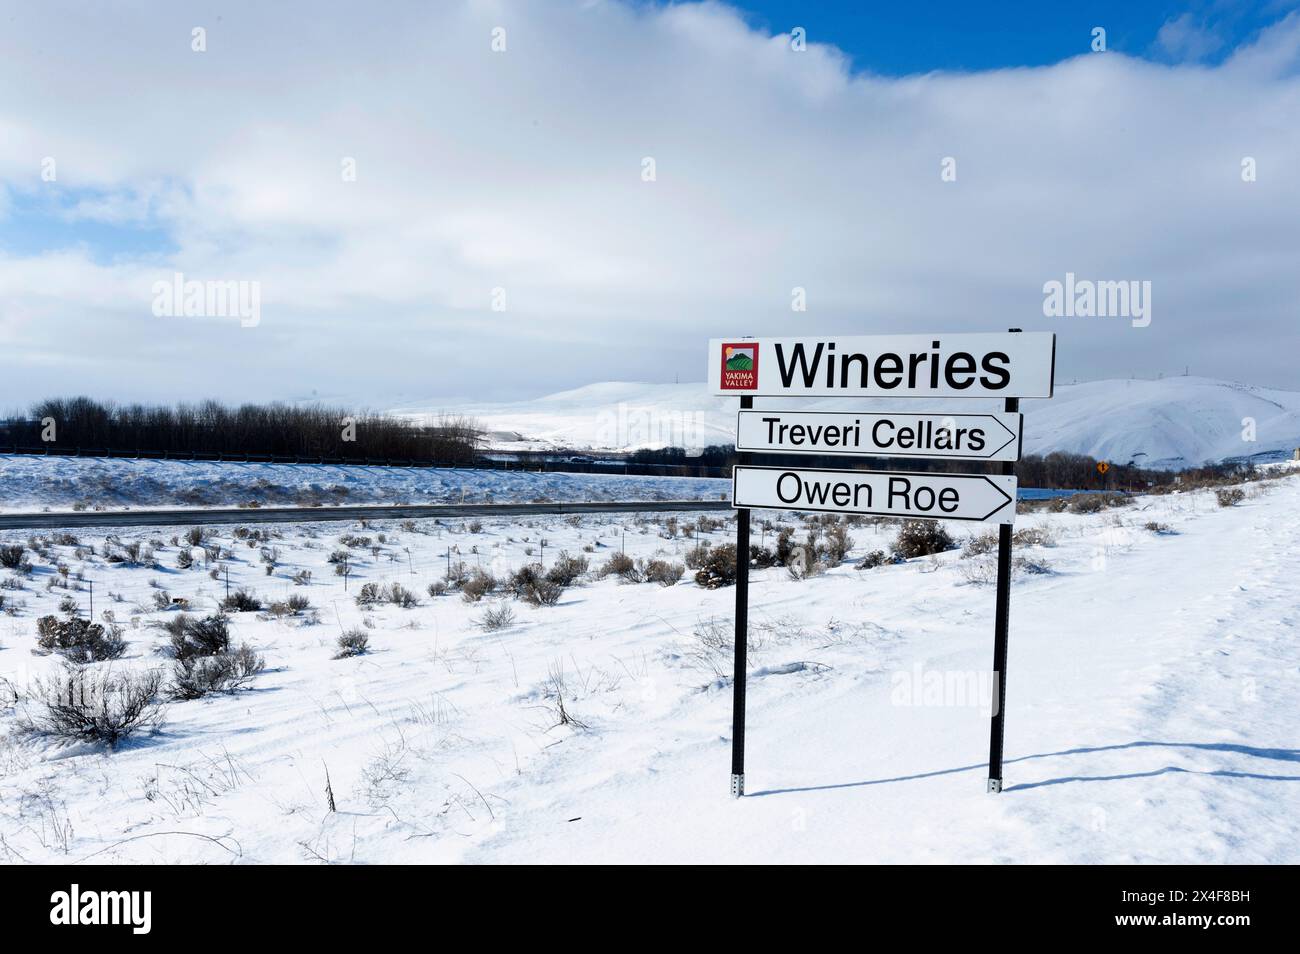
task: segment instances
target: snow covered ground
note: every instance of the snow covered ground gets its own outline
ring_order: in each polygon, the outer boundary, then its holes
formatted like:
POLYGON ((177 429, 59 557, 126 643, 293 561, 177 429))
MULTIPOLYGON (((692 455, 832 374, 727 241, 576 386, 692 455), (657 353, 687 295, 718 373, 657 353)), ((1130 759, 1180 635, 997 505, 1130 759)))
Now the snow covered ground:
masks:
MULTIPOLYGON (((27 686, 60 664, 33 654, 35 622, 66 597, 114 613, 130 645, 117 670, 165 666, 155 592, 190 599, 193 613, 212 612, 226 587, 201 568, 179 570, 170 529, 122 535, 154 547, 158 568, 105 563, 102 535, 43 547, 81 589, 45 588, 58 569, 39 557, 22 590, 0 590, 17 614, 0 618, 0 856, 7 862, 592 862, 1300 862, 1300 475, 1252 484, 1240 506, 1220 509, 1208 491, 1138 499, 1098 514, 1025 513, 1016 526, 1046 528, 1054 543, 1021 551, 1051 572, 1023 575, 1013 585, 1004 794, 985 794, 993 591, 979 580, 982 559, 954 552, 864 571, 852 565, 867 551, 887 548, 894 526, 854 526, 850 559, 818 576, 796 581, 778 567, 753 574, 747 798, 729 799, 730 658, 725 642, 735 589, 704 590, 687 577, 675 587, 586 579, 549 608, 510 601, 517 621, 496 633, 476 626, 489 605, 424 592, 454 559, 504 572, 565 549, 599 566, 619 551, 680 561, 694 540, 665 536, 664 515, 444 523, 272 526, 280 563, 268 577, 253 546, 215 527, 231 581, 270 600, 305 594, 320 618, 232 614, 233 635, 264 653, 268 667, 245 692, 169 704, 162 729, 108 752, 13 735, 27 686), (364 582, 399 582, 420 594, 421 606, 358 608, 353 598, 364 582), (372 538, 352 547, 355 570, 345 586, 326 559, 347 532, 372 538), (370 652, 333 660, 339 630, 368 625, 370 652), (294 586, 291 575, 310 568, 310 585, 294 586), (338 811, 327 811, 326 772, 338 811), (560 725, 558 696, 572 721, 560 725)), ((725 543, 730 524, 701 535, 725 543)), ((793 515, 762 515, 802 528, 793 515)))
POLYGON ((367 466, 146 460, 0 455, 0 510, 14 512, 75 507, 119 507, 232 506, 255 501, 261 505, 302 506, 341 504, 366 504, 488 502, 524 502, 538 500, 653 500, 714 499, 730 490, 730 481, 712 478, 649 477, 486 470, 382 467, 367 466))
MULTIPOLYGON (((1072 384, 1058 383, 1052 400, 1025 400, 1025 453, 1076 452, 1107 460, 1175 470, 1228 458, 1287 458, 1300 443, 1300 392, 1256 387, 1222 380, 1188 376, 1148 380, 1110 380, 1072 384), (1243 439, 1246 418, 1255 421, 1255 440, 1243 439)), ((472 417, 492 432, 494 445, 503 449, 591 448, 612 449, 733 443, 738 399, 709 396, 703 383, 661 384, 607 382, 513 404, 471 404, 432 408, 410 403, 393 410, 421 419, 436 419, 443 411, 472 417)), ((897 400, 823 399, 796 402, 807 410, 896 411, 897 400)), ((929 401, 925 410, 939 412, 1001 411, 1001 402, 969 400, 929 401)), ((790 400, 756 399, 756 406, 792 407, 790 400)))

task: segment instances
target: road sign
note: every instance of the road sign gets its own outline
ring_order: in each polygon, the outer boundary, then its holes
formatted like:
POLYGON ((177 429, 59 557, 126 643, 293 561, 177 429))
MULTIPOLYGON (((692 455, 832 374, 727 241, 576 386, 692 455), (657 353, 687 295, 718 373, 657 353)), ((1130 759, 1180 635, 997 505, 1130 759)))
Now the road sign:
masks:
MULTIPOLYGON (((708 345, 708 378, 711 394, 740 397, 732 502, 737 511, 736 553, 749 554, 751 508, 973 521, 999 524, 994 616, 994 668, 998 697, 990 722, 988 792, 1002 792, 1012 554, 1017 485, 1013 467, 1021 452, 1020 398, 1051 398, 1054 384, 1055 334, 1023 333, 1013 327, 1007 334, 754 338, 714 339, 708 345), (754 411, 755 396, 803 397, 1002 397, 1002 413, 964 415, 754 411), (890 472, 751 465, 753 453, 934 457, 997 461, 998 475, 890 472)), ((744 796, 749 560, 741 558, 736 565, 731 758, 731 794, 744 796)))
POLYGON ((1017 482, 1015 476, 863 471, 807 468, 787 468, 737 465, 733 470, 733 507, 845 513, 927 519, 943 519, 1006 524, 1014 521, 1017 482))
POLYGON ((744 338, 710 340, 707 379, 712 395, 843 397, 948 397, 1051 398, 1054 378, 1055 334, 1039 333, 950 334, 879 336, 744 338))
POLYGON ((918 458, 952 458, 992 461, 1015 461, 1020 459, 1022 424, 1021 414, 920 414, 898 413, 863 414, 832 412, 739 411, 736 450, 746 452, 918 458))

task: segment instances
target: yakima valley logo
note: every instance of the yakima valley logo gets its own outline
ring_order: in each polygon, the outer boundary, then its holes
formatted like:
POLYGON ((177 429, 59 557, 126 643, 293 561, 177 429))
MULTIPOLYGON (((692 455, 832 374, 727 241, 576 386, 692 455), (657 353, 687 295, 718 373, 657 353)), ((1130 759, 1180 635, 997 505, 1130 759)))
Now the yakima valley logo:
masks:
POLYGON ((756 341, 746 343, 723 343, 722 351, 721 390, 753 390, 757 388, 758 353, 759 347, 756 341))

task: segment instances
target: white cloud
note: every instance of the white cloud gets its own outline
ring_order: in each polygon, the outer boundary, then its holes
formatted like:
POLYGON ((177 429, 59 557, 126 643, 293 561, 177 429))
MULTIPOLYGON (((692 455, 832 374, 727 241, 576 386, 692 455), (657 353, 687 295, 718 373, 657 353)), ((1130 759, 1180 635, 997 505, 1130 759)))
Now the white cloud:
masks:
POLYGON ((162 223, 179 246, 175 256, 107 267, 76 251, 35 259, 0 257, 0 405, 73 388, 118 396, 192 396, 197 387, 227 398, 346 394, 375 404, 394 396, 461 395, 498 400, 601 379, 702 377, 704 340, 712 334, 842 331, 1057 329, 1061 375, 1087 377, 1181 369, 1295 387, 1296 307, 1300 139, 1300 19, 1292 17, 1217 67, 1160 65, 1113 55, 1085 55, 1047 68, 889 78, 851 73, 839 51, 815 43, 797 53, 781 38, 756 33, 725 5, 632 6, 611 2, 391 4, 382 16, 354 3, 223 5, 221 19, 184 10, 41 4, 10 23, 12 55, 0 62, 0 111, 14 147, 0 155, 0 182, 37 191, 41 156, 57 157, 60 188, 107 190, 80 209, 100 219, 162 223), (262 324, 162 321, 148 313, 149 286, 177 269, 188 277, 262 281, 262 324), (1043 318, 1041 286, 1069 271, 1088 278, 1152 280, 1156 305, 1152 325, 1043 318), (191 26, 207 26, 208 52, 189 51, 191 26), (789 311, 792 287, 807 288, 809 312, 789 311), (490 51, 492 27, 507 28, 508 52, 490 51), (1241 182, 1241 157, 1257 159, 1258 182, 1241 182), (942 157, 957 158, 957 182, 940 181, 942 157), (506 288, 508 312, 491 311, 492 288, 506 288), (357 182, 341 180, 342 157, 356 158, 357 182), (656 159, 657 182, 641 181, 644 156, 656 159))
POLYGON ((1199 61, 1218 51, 1223 45, 1223 39, 1209 26, 1197 23, 1191 13, 1184 13, 1177 17, 1168 19, 1157 32, 1156 44, 1166 55, 1177 60, 1199 61))

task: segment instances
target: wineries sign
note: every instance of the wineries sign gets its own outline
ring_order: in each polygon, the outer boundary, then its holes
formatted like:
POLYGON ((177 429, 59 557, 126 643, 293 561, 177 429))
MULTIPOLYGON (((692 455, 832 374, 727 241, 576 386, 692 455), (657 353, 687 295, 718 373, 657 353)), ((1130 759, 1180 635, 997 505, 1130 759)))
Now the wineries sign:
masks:
POLYGON ((831 397, 984 397, 1051 398, 1053 391, 1055 335, 1051 333, 1006 334, 978 334, 730 339, 714 339, 709 342, 709 382, 714 395, 831 397))
POLYGON ((1019 398, 1051 398, 1054 385, 1055 335, 1014 330, 1004 334, 984 334, 712 339, 708 346, 708 378, 713 395, 739 395, 736 442, 741 461, 733 470, 733 505, 737 511, 737 564, 731 791, 736 798, 744 794, 744 736, 751 508, 993 523, 999 526, 993 670, 998 691, 991 722, 988 791, 1001 792, 1012 538, 1017 492, 1014 462, 1020 459, 1023 427, 1019 398), (754 397, 1004 398, 1002 413, 964 414, 753 409, 754 397), (952 459, 997 462, 997 475, 764 466, 750 462, 755 454, 815 454, 825 456, 952 459))

